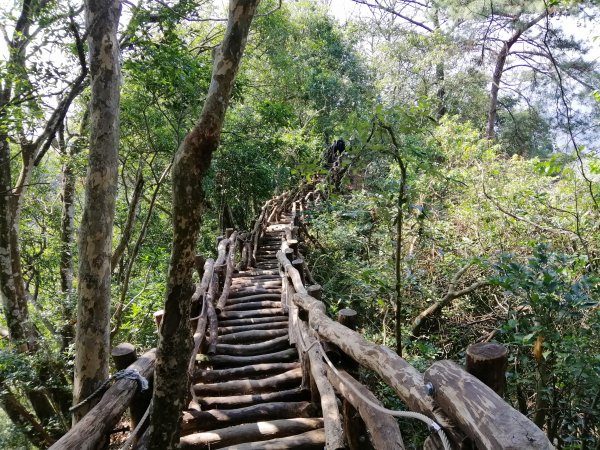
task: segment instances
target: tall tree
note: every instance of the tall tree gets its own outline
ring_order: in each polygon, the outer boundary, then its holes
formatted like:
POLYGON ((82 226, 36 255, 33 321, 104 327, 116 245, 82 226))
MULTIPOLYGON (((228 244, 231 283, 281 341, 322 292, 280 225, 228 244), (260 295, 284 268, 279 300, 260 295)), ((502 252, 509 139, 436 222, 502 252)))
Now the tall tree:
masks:
MULTIPOLYGON (((19 352, 32 354, 38 351, 41 334, 31 320, 28 305, 30 295, 23 265, 20 232, 21 215, 26 194, 36 167, 42 162, 73 101, 82 90, 87 73, 87 69, 75 21, 78 12, 71 9, 65 10, 46 0, 25 0, 14 4, 21 9, 13 16, 17 20, 2 29, 12 29, 12 36, 5 35, 8 53, 7 62, 0 68, 0 290, 11 346, 19 352), (64 89, 57 94, 46 89, 57 66, 50 62, 43 64, 36 59, 38 52, 34 43, 57 30, 66 31, 67 35, 74 35, 76 53, 82 63, 80 72, 70 82, 65 81, 64 89), (54 99, 49 107, 42 99, 45 95, 54 99), (46 70, 39 70, 38 63, 42 64, 46 70)), ((18 396, 6 385, 7 390, 0 405, 19 428, 27 427, 26 433, 32 441, 48 443, 48 437, 60 432, 56 427, 55 405, 62 404, 61 400, 43 389, 34 389, 32 384, 21 386, 35 414, 29 412, 18 396), (39 429, 52 430, 41 435, 39 429)))
MULTIPOLYGON (((74 402, 78 403, 92 393, 108 376, 110 302, 111 298, 111 271, 112 237, 117 186, 118 164, 120 75, 119 48, 117 32, 121 10, 120 0, 87 0, 86 5, 91 83, 90 118, 90 139, 89 162, 86 182, 85 201, 79 239, 79 266, 78 307, 75 352, 74 402)), ((76 420, 85 412, 83 408, 77 411, 76 420)))
POLYGON ((176 448, 179 438, 180 415, 184 404, 188 384, 187 363, 191 349, 191 333, 189 325, 190 301, 192 293, 191 278, 202 208, 202 181, 210 165, 213 153, 219 145, 221 132, 233 85, 245 46, 248 34, 259 0, 230 0, 229 13, 226 31, 222 43, 215 49, 212 78, 200 119, 181 144, 175 155, 172 173, 173 183, 173 237, 171 258, 168 271, 165 301, 165 314, 162 322, 158 349, 150 430, 150 449, 161 450, 176 448))

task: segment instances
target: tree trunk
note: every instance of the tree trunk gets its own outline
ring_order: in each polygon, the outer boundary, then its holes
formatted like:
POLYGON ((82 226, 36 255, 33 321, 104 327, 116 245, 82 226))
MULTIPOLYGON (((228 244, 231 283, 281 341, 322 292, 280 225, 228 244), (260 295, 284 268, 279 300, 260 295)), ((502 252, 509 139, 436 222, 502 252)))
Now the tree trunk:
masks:
POLYGON ((513 45, 519 40, 521 35, 554 11, 550 9, 537 16, 529 22, 518 25, 518 27, 510 37, 510 38, 503 42, 502 47, 497 57, 492 78, 492 82, 490 92, 490 97, 486 130, 486 139, 493 140, 495 136, 495 124, 497 115, 498 97, 500 86, 505 64, 510 51, 513 45))
MULTIPOLYGON (((78 308, 75 353, 74 402, 78 403, 92 393, 108 376, 110 350, 109 345, 109 321, 110 317, 112 234, 117 186, 119 129, 120 71, 117 31, 121 9, 120 1, 115 0, 87 0, 86 5, 86 16, 89 32, 89 43, 91 84, 90 119, 90 148, 84 207, 79 240, 79 267, 78 308)), ((76 422, 86 412, 86 408, 81 408, 73 417, 76 422)))
POLYGON ((221 131, 233 84, 244 49, 251 22, 259 0, 230 0, 227 29, 222 44, 216 48, 211 83, 199 121, 181 144, 174 158, 173 171, 173 222, 174 226, 171 258, 168 271, 163 322, 161 328, 156 367, 153 407, 150 425, 150 449, 161 450, 175 448, 179 439, 179 427, 181 411, 184 405, 188 375, 187 366, 191 347, 191 333, 189 325, 190 301, 192 290, 191 279, 203 200, 202 181, 211 163, 212 154, 218 147, 221 131))
MULTIPOLYGON (((73 318, 73 250, 76 185, 76 178, 74 170, 75 163, 73 159, 80 149, 74 144, 69 146, 65 141, 64 132, 64 127, 60 128, 59 135, 59 141, 62 153, 67 159, 62 168, 62 205, 60 239, 60 256, 59 269, 61 284, 63 322, 65 323, 60 332, 62 341, 61 350, 65 351, 74 339, 75 333, 73 318)), ((89 114, 85 113, 81 123, 81 133, 85 131, 89 114)))

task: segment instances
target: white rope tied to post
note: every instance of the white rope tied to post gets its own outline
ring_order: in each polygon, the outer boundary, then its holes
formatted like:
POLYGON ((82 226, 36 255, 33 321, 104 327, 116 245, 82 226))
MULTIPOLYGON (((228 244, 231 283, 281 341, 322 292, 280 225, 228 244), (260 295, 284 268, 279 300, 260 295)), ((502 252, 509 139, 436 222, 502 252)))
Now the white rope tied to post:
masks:
POLYGON ((364 396, 352 385, 346 382, 329 358, 328 358, 319 341, 315 340, 308 349, 311 349, 313 345, 318 344, 320 348, 320 352, 323 358, 331 369, 338 377, 342 383, 343 383, 368 405, 374 409, 380 412, 391 415, 395 417, 404 418, 416 419, 426 423, 430 430, 435 431, 440 439, 445 450, 452 450, 451 445, 441 426, 435 421, 423 414, 410 411, 398 411, 385 408, 373 402, 364 396))
POLYGON ((132 369, 128 368, 116 372, 100 385, 93 393, 77 404, 69 408, 69 412, 73 412, 80 408, 91 401, 98 396, 104 393, 108 389, 108 385, 113 381, 124 379, 129 379, 137 381, 139 387, 142 392, 148 389, 149 385, 147 379, 141 375, 137 369, 132 369))

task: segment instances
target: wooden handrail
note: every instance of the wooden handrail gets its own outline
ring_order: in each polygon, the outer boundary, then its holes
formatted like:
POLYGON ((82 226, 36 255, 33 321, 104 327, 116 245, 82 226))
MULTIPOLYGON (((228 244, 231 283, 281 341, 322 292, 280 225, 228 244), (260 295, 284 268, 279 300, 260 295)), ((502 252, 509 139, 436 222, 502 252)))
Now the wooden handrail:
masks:
MULTIPOLYGON (((358 333, 336 322, 328 317, 323 303, 309 295, 304 285, 301 272, 286 258, 286 249, 298 241, 291 231, 298 211, 303 212, 302 201, 298 207, 293 202, 292 213, 292 222, 282 233, 282 248, 276 255, 282 271, 286 275, 284 285, 286 303, 282 302, 290 315, 290 340, 298 340, 304 326, 298 316, 308 320, 309 332, 322 342, 333 344, 360 365, 377 373, 397 394, 410 410, 424 414, 436 421, 457 446, 469 437, 482 449, 513 449, 518 448, 553 449, 544 432, 526 417, 517 411, 483 383, 451 361, 436 362, 423 374, 387 347, 369 342, 358 333)), ((352 390, 343 390, 343 383, 328 369, 328 375, 338 391, 346 401, 352 397, 354 403, 359 404, 352 390)), ((302 344, 298 343, 301 352, 306 350, 302 344)), ((350 375, 346 381, 352 382, 350 375)), ((369 427, 375 426, 371 420, 369 427)))
MULTIPOLYGON (((49 450, 95 450, 103 443, 129 405, 139 388, 138 381, 126 378, 115 380, 113 385, 106 391, 100 400, 82 419, 53 445, 49 450)), ((143 355, 134 363, 127 368, 139 370, 140 375, 148 379, 153 376, 156 353, 155 348, 143 355)))

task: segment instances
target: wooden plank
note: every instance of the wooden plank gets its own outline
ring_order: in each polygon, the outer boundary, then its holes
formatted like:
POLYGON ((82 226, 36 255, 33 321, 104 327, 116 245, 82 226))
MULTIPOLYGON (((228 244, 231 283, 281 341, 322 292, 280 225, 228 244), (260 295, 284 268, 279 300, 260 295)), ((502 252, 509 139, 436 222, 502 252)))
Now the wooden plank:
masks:
POLYGON ((287 335, 288 332, 286 324, 284 323, 285 328, 266 330, 263 329, 259 330, 253 330, 227 334, 218 336, 218 344, 248 344, 258 342, 260 342, 287 335))
POLYGON ((257 310, 262 309, 270 309, 281 308, 281 303, 279 298, 277 301, 265 300, 260 301, 242 302, 226 306, 221 309, 222 312, 237 311, 257 310))
POLYGON ((287 316, 273 316, 259 317, 238 319, 222 320, 219 323, 222 328, 226 328, 234 326, 241 326, 259 324, 278 322, 282 321, 287 320, 287 316))
POLYGON ((278 317, 279 320, 272 322, 254 324, 231 326, 223 327, 219 327, 219 336, 225 336, 231 334, 250 331, 257 330, 273 330, 283 328, 287 329, 288 325, 287 317, 278 317))
MULTIPOLYGON (((225 320, 238 319, 259 317, 274 316, 282 316, 285 314, 281 308, 265 308, 265 309, 249 311, 223 311, 218 315, 219 320, 225 320)), ((210 308, 209 313, 210 315, 210 308)))

